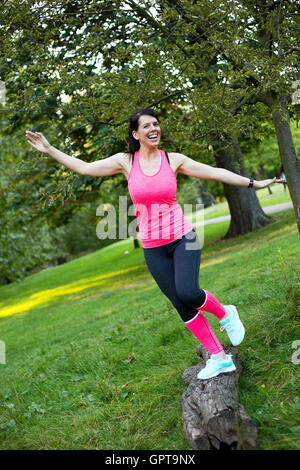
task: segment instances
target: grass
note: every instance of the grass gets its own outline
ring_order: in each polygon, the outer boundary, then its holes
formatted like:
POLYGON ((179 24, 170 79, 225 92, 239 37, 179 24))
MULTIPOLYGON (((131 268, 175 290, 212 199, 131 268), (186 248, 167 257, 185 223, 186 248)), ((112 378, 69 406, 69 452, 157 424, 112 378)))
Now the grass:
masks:
MULTIPOLYGON (((6 365, 0 364, 0 449, 188 449, 182 426, 181 396, 186 388, 181 379, 182 371, 199 361, 196 355, 197 340, 191 335, 166 297, 162 294, 148 272, 141 249, 134 250, 131 240, 123 240, 99 251, 28 277, 23 282, 0 287, 0 338, 6 345, 6 365)), ((239 347, 244 370, 240 380, 240 400, 259 428, 259 445, 261 449, 299 449, 299 364, 291 362, 293 340, 300 340, 298 321, 300 300, 299 241, 293 210, 273 215, 273 223, 258 231, 230 240, 219 240, 228 228, 228 222, 206 226, 200 273, 200 285, 213 292, 222 302, 237 304, 246 329, 246 338, 239 347)), ((208 314, 209 321, 223 344, 228 344, 226 332, 219 332, 218 319, 208 314)))

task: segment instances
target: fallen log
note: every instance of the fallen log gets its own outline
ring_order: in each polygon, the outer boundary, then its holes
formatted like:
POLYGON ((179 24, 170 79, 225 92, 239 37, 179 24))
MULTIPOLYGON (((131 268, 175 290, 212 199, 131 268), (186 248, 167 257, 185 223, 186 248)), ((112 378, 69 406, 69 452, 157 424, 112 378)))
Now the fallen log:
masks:
POLYGON ((254 423, 244 408, 239 402, 238 382, 242 369, 241 361, 235 347, 223 346, 226 354, 232 354, 232 358, 236 366, 236 371, 222 374, 210 379, 204 380, 197 379, 197 374, 205 365, 206 360, 211 356, 204 346, 198 345, 197 354, 205 360, 185 370, 182 377, 183 382, 190 385, 182 397, 183 420, 185 435, 193 450, 208 450, 243 449, 248 450, 257 449, 257 429, 254 423))

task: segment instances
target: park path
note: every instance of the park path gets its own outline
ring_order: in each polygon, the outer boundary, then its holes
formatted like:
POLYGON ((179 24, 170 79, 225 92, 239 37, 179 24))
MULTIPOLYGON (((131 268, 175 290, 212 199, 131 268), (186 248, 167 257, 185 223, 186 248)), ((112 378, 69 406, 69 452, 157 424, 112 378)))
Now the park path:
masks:
MULTIPOLYGON (((292 208, 293 208, 293 206, 292 202, 285 202, 287 203, 282 203, 264 207, 262 208, 265 213, 268 214, 285 210, 292 208)), ((204 222, 194 223, 193 224, 194 227, 205 225, 218 223, 226 221, 229 221, 231 218, 230 214, 225 216, 217 217, 218 218, 213 218, 208 220, 204 220, 204 222)))

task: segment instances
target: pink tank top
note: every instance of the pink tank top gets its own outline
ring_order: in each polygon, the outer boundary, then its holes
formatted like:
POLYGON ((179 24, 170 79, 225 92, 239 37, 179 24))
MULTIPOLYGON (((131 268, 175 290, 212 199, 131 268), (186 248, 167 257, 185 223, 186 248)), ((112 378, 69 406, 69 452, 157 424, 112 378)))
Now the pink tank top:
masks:
POLYGON ((141 241, 143 248, 151 248, 163 245, 182 237, 193 229, 192 224, 186 219, 181 208, 176 199, 177 185, 176 175, 170 166, 164 151, 159 150, 161 158, 160 170, 153 175, 147 175, 142 171, 139 158, 139 150, 135 153, 131 170, 128 179, 128 190, 135 208, 141 241))

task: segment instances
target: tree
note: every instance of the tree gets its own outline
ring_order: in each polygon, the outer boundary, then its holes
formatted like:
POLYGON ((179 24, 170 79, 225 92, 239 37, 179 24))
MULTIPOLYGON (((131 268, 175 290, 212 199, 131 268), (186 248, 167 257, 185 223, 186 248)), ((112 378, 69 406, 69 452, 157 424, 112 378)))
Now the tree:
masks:
MULTIPOLYGON (((295 9, 295 2, 273 2, 280 14, 262 20, 259 11, 262 1, 257 8, 253 2, 211 0, 191 1, 183 0, 150 2, 85 0, 64 2, 50 1, 34 5, 29 2, 12 2, 0 12, 3 26, 0 32, 7 43, 1 52, 3 63, 1 73, 8 86, 9 118, 11 131, 29 120, 39 124, 42 133, 52 123, 54 129, 60 129, 60 136, 70 135, 74 152, 82 151, 88 139, 91 143, 106 125, 109 130, 109 140, 99 140, 104 151, 113 151, 126 143, 127 117, 136 108, 146 104, 162 108, 168 101, 171 105, 165 114, 167 127, 175 129, 173 142, 186 149, 195 159, 207 154, 206 147, 211 144, 216 150, 221 141, 222 159, 228 161, 227 166, 239 171, 234 163, 237 139, 249 134, 251 127, 248 122, 249 106, 256 106, 265 86, 277 81, 276 86, 287 89, 295 75, 295 52, 284 55, 283 65, 265 52, 260 25, 264 24, 267 31, 279 32, 281 53, 292 46, 295 35, 295 22, 292 16, 295 9), (70 97, 70 103, 62 104, 62 90, 70 97), (284 70, 288 77, 284 85, 280 74, 284 70), (291 32, 287 31, 287 18, 292 20, 291 32), (188 134, 182 142, 181 134, 188 134), (21 97, 16 92, 23 89, 21 97)), ((238 196, 247 209, 250 205, 256 223, 250 225, 256 227, 267 222, 267 217, 262 217, 258 202, 249 190, 243 197, 238 196)), ((96 149, 89 154, 83 153, 89 161, 100 157, 96 149)), ((236 225, 231 234, 244 233, 244 228, 236 225)), ((221 160, 215 151, 216 164, 221 160)), ((232 212, 236 205, 230 204, 232 212)))
MULTIPOLYGON (((230 209, 231 216, 230 225, 225 237, 226 238, 249 232, 257 229, 269 223, 270 219, 263 211, 258 201, 255 191, 249 191, 249 189, 244 187, 240 187, 224 184, 225 195, 230 209)), ((221 142, 219 146, 216 150, 216 158, 218 166, 239 174, 246 177, 250 177, 245 167, 239 143, 236 141, 228 148, 227 141, 224 147, 221 142), (227 156, 230 151, 231 155, 227 156)))
MULTIPOLYGON (((249 104, 253 105, 259 102, 267 106, 271 113, 276 132, 281 160, 283 164, 293 204, 299 231, 300 233, 300 178, 299 163, 297 159, 290 126, 290 120, 293 85, 299 73, 299 43, 298 39, 299 21, 298 2, 291 0, 283 2, 275 0, 247 0, 242 1, 244 21, 240 25, 245 32, 243 44, 239 43, 237 48, 234 43, 230 50, 222 47, 222 53, 236 74, 235 86, 244 92, 237 109, 249 104), (248 38, 248 45, 245 43, 248 38)), ((232 36, 232 28, 228 33, 227 40, 232 36)))
MULTIPOLYGON (((209 76, 206 72, 211 71, 213 86, 209 86, 210 97, 219 98, 219 106, 214 103, 215 113, 210 113, 210 118, 219 123, 217 127, 233 137, 237 129, 232 122, 232 116, 236 117, 246 105, 254 105, 260 101, 270 109, 277 136, 282 163, 287 172, 287 180, 293 202, 298 227, 300 232, 300 174, 289 122, 289 105, 291 101, 291 90, 298 73, 299 43, 298 38, 299 18, 296 1, 256 0, 222 2, 176 0, 172 2, 158 2, 159 7, 169 21, 167 31, 171 31, 171 23, 174 18, 172 14, 175 10, 178 16, 178 23, 184 22, 185 34, 172 36, 173 42, 182 52, 179 62, 187 58, 194 66, 194 73, 190 73, 190 67, 187 67, 190 80, 195 84, 207 80, 209 76), (201 60, 191 62, 196 57, 201 60), (224 97, 230 93, 229 100, 224 97), (223 114, 222 119, 217 114, 223 114), (224 121, 227 116, 228 124, 224 121)), ((163 29, 156 19, 150 17, 149 12, 134 1, 129 0, 131 7, 150 24, 161 30, 163 29)), ((193 104, 199 116, 204 115, 203 110, 207 102, 203 97, 203 87, 201 105, 195 92, 193 104)), ((255 211, 258 219, 266 220, 259 209, 255 211)), ((243 120, 236 120, 244 127, 243 120)), ((223 154, 222 162, 225 162, 223 154)))

